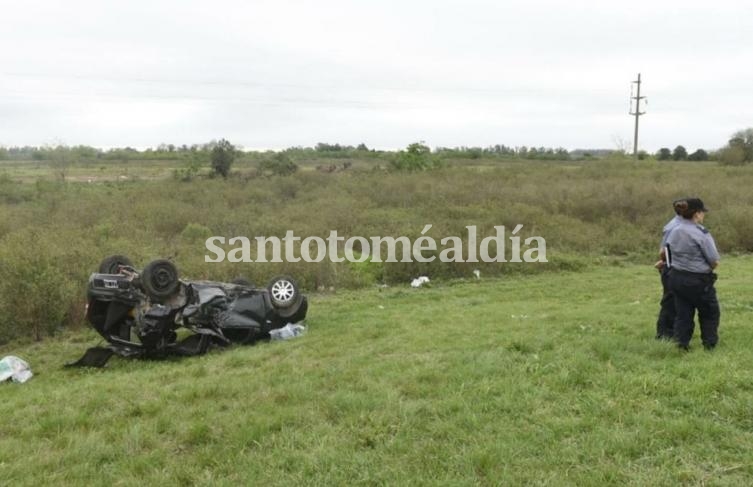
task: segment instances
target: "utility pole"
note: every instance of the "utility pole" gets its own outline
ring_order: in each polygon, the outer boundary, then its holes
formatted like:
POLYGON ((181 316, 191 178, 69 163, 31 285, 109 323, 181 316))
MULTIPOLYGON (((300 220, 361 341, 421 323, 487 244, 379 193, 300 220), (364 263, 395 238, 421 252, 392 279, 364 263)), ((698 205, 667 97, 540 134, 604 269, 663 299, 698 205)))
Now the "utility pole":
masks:
POLYGON ((632 84, 631 87, 631 111, 628 113, 635 116, 634 145, 633 156, 637 161, 638 155, 638 144, 639 122, 639 117, 647 112, 640 112, 640 106, 641 100, 646 98, 640 95, 641 81, 641 76, 639 72, 638 75, 637 80, 631 83, 637 86, 636 92, 636 96, 632 96, 632 84), (632 100, 636 100, 635 103, 635 112, 632 111, 632 100))

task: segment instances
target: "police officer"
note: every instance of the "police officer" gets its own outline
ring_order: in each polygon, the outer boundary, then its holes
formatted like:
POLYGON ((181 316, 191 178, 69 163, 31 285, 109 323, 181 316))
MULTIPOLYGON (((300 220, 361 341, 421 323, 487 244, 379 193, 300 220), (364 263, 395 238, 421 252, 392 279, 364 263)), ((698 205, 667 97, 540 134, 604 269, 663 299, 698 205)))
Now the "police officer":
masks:
POLYGON ((693 333, 695 311, 698 310, 702 341, 705 349, 713 349, 718 341, 718 331, 720 312, 714 285, 717 276, 712 272, 719 264, 720 257, 713 239, 709 232, 701 225, 707 210, 702 200, 694 197, 678 204, 682 220, 667 236, 668 261, 670 269, 668 282, 670 291, 674 296, 676 312, 673 337, 679 347, 687 350, 693 333))
POLYGON ((668 236, 673 229, 680 224, 683 219, 681 215, 681 203, 685 203, 685 199, 680 199, 673 202, 673 207, 675 211, 675 215, 663 228, 662 237, 660 245, 660 259, 655 265, 660 274, 663 292, 660 304, 660 311, 657 319, 656 328, 656 339, 672 339, 674 326, 675 312, 674 297, 669 289, 668 282, 668 274, 669 268, 666 264, 666 256, 665 249, 668 236))

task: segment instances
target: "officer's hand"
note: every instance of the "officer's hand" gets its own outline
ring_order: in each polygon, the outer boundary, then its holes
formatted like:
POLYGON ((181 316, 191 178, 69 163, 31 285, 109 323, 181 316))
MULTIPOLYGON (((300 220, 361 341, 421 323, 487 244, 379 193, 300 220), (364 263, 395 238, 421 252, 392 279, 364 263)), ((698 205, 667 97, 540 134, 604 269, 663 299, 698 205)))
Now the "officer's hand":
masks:
POLYGON ((667 264, 662 260, 658 260, 654 265, 655 268, 661 271, 665 266, 667 264))

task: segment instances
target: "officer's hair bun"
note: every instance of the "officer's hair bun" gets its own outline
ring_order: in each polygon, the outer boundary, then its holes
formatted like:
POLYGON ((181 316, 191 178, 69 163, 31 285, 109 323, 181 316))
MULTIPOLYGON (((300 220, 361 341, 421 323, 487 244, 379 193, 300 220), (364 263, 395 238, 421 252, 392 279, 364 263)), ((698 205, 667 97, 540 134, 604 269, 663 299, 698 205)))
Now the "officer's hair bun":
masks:
POLYGON ((680 200, 675 202, 674 203, 674 208, 677 214, 680 214, 685 212, 688 208, 688 202, 685 200, 680 200))

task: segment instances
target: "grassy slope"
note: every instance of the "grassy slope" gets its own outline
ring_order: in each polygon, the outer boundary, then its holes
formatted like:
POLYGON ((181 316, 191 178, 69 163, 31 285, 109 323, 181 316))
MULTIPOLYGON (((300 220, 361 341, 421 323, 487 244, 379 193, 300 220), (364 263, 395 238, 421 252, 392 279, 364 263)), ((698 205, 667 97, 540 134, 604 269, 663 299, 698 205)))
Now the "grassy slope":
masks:
POLYGON ((0 355, 14 353, 28 360, 38 375, 26 385, 0 384, 0 479, 10 484, 159 484, 294 485, 409 484, 472 485, 537 483, 555 485, 663 485, 675 483, 749 485, 753 476, 752 353, 753 330, 747 324, 753 304, 753 257, 727 258, 717 287, 723 308, 720 348, 711 354, 701 350, 696 336, 690 355, 652 339, 659 291, 658 277, 651 268, 634 266, 599 268, 576 274, 541 275, 441 285, 430 289, 393 288, 313 297, 307 336, 287 342, 262 344, 194 358, 164 362, 127 361, 115 358, 106 370, 64 370, 59 367, 97 341, 91 332, 70 334, 65 339, 0 349, 0 355))

